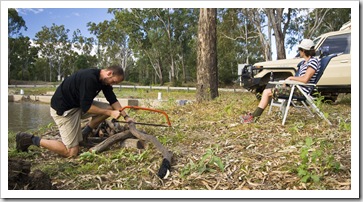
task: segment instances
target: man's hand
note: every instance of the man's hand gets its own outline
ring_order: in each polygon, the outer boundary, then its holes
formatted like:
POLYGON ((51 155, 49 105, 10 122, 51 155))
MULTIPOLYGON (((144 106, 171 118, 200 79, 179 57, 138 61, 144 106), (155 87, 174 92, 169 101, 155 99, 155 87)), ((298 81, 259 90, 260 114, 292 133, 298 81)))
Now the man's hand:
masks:
POLYGON ((112 110, 110 116, 112 118, 117 119, 121 116, 121 112, 118 110, 112 110))

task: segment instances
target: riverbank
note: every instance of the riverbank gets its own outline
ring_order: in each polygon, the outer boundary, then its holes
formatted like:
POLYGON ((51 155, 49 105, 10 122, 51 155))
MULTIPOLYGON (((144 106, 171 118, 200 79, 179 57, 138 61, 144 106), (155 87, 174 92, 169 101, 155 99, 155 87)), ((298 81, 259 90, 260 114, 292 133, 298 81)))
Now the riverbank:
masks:
MULTIPOLYGON (((118 86, 114 88, 114 92, 122 106, 131 106, 154 107, 160 107, 163 102, 173 102, 179 105, 184 105, 187 103, 193 102, 195 99, 195 91, 187 88, 183 89, 175 88, 156 89, 153 87, 138 86, 134 87, 130 86, 118 86)), ((36 87, 31 87, 35 85, 21 85, 24 87, 16 86, 9 86, 8 91, 8 102, 15 102, 28 101, 35 102, 50 103, 51 97, 54 93, 57 87, 51 86, 42 86, 36 85, 36 87)), ((102 93, 100 93, 95 100, 103 102, 107 102, 102 93)), ((225 91, 228 92, 233 92, 233 88, 231 91, 225 91)))

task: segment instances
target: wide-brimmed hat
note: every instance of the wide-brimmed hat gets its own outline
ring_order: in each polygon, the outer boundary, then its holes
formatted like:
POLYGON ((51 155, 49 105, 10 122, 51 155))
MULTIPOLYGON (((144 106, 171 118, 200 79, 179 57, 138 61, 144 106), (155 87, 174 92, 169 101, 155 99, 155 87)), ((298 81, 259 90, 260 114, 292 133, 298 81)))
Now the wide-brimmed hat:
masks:
POLYGON ((314 49, 314 45, 315 46, 312 40, 308 39, 303 39, 299 45, 298 44, 298 48, 301 48, 305 50, 310 50, 314 49))

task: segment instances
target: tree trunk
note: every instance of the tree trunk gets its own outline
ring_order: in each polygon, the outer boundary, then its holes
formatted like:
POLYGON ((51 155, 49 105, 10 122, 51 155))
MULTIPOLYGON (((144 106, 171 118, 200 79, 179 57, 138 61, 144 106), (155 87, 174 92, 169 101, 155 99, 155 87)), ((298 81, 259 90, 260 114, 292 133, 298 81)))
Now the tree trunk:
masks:
MULTIPOLYGON (((273 9, 265 9, 266 13, 268 17, 269 22, 271 22, 272 28, 274 30, 275 40, 277 55, 277 60, 282 59, 286 59, 286 54, 284 44, 285 34, 285 30, 282 30, 281 24, 283 23, 283 19, 282 17, 284 8, 275 9, 277 8, 271 8, 273 9)), ((287 26, 288 25, 285 25, 285 29, 287 26)))
POLYGON ((52 82, 52 62, 49 58, 49 82, 52 82))
POLYGON ((10 55, 11 54, 10 51, 11 53, 9 46, 8 48, 8 85, 10 85, 10 79, 11 81, 10 74, 11 76, 10 71, 11 62, 10 55))
POLYGON ((253 23, 253 24, 256 29, 257 30, 259 39, 262 45, 262 47, 261 48, 264 53, 264 57, 266 61, 270 61, 272 60, 271 55, 271 45, 270 41, 271 37, 271 28, 269 25, 269 21, 267 21, 268 33, 268 38, 266 39, 264 34, 263 32, 261 19, 260 14, 260 10, 259 8, 255 8, 253 9, 246 9, 247 11, 248 12, 244 15, 248 16, 250 22, 253 23))
POLYGON ((187 83, 187 81, 186 68, 184 62, 184 55, 182 52, 182 55, 180 59, 181 59, 182 70, 183 80, 184 83, 187 83))
POLYGON ((272 43, 271 34, 271 28, 270 23, 271 23, 268 19, 268 27, 267 25, 268 29, 268 45, 269 49, 268 52, 269 50, 268 55, 268 59, 265 60, 270 61, 272 60, 272 46, 271 41, 272 43))
POLYGON ((198 63, 197 68, 197 87, 196 98, 197 102, 201 102, 210 100, 218 97, 218 79, 217 58, 216 35, 216 8, 201 8, 200 13, 198 27, 198 52, 197 59, 198 63))

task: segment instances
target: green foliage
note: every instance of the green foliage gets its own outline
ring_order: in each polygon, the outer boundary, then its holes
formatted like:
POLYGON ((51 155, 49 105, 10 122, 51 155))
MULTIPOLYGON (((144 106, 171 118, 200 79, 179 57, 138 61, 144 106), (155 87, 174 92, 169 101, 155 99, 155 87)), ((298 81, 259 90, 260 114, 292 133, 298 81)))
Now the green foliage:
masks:
POLYGON ((300 133, 298 132, 300 131, 304 128, 305 124, 305 123, 301 121, 299 122, 295 122, 295 124, 290 126, 289 128, 288 128, 290 132, 296 133, 300 133))
POLYGON ((351 20, 351 9, 349 8, 316 8, 314 12, 310 12, 306 20, 306 27, 305 34, 307 35, 308 32, 310 32, 312 36, 309 36, 309 38, 313 38, 317 37, 322 34, 333 31, 338 31, 344 23, 345 23, 351 20), (318 20, 322 18, 323 17, 324 19, 318 29, 314 30, 313 31, 314 26, 310 23, 312 19, 313 20, 318 20))
POLYGON ((148 157, 149 153, 149 151, 148 150, 144 150, 144 151, 138 154, 133 153, 129 152, 131 153, 125 153, 125 157, 129 160, 133 162, 140 162, 144 160, 144 159, 148 157))
POLYGON ((23 28, 26 30, 27 30, 26 23, 22 17, 20 16, 19 15, 16 9, 12 8, 9 8, 8 11, 8 36, 11 37, 14 35, 20 34, 19 33, 22 28, 23 28))
POLYGON ((20 70, 17 74, 17 78, 21 79, 22 80, 29 80, 30 76, 30 74, 28 70, 20 70))
POLYGON ((235 105, 235 102, 231 102, 230 104, 226 105, 224 109, 225 111, 228 115, 232 115, 233 111, 233 105, 235 105))
POLYGON ((216 151, 212 148, 208 148, 206 152, 199 161, 200 162, 194 163, 191 159, 190 162, 182 169, 181 173, 181 177, 183 178, 187 175, 193 172, 198 172, 198 174, 201 174, 205 172, 213 172, 217 171, 213 168, 217 167, 222 172, 224 172, 224 165, 220 157, 216 156, 216 151))
POLYGON ((91 151, 86 151, 88 152, 84 152, 79 155, 79 159, 84 162, 92 162, 96 160, 96 159, 100 157, 95 151, 89 152, 91 151))
POLYGON ((351 122, 346 120, 343 120, 339 119, 339 129, 345 131, 351 131, 351 122))
POLYGON ((33 75, 34 63, 38 56, 37 57, 38 52, 38 48, 31 46, 30 40, 29 37, 25 37, 21 36, 20 37, 13 39, 14 38, 9 38, 9 46, 10 47, 9 62, 10 66, 9 71, 9 79, 24 80, 28 80, 32 79, 33 75))
POLYGON ((287 35, 288 35, 286 44, 291 48, 297 44, 298 44, 300 40, 304 38, 308 38, 315 39, 320 35, 329 32, 334 31, 338 31, 343 24, 347 22, 351 19, 351 8, 316 8, 311 12, 304 8, 300 8, 298 9, 293 9, 293 14, 294 18, 292 18, 287 31, 287 35), (313 21, 322 22, 319 26, 314 26, 313 21))
POLYGON ((325 97, 320 94, 322 93, 318 92, 314 92, 316 93, 313 93, 314 98, 315 97, 314 101, 315 105, 319 108, 321 108, 322 104, 324 103, 325 97))
POLYGON ((306 183, 312 180, 315 184, 316 183, 320 182, 323 177, 325 172, 332 171, 337 172, 340 168, 340 164, 334 160, 334 156, 326 154, 331 147, 331 143, 324 141, 321 142, 318 148, 314 147, 314 143, 319 143, 319 142, 314 142, 310 136, 305 139, 305 143, 300 150, 300 158, 301 162, 297 169, 297 175, 301 178, 301 182, 306 183))
POLYGON ((50 122, 49 124, 42 126, 40 126, 40 127, 37 132, 37 133, 41 135, 50 130, 54 127, 56 127, 55 123, 54 122, 50 122))

